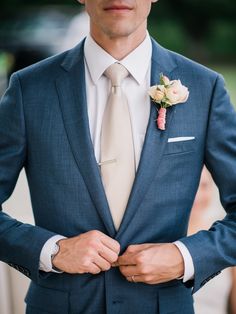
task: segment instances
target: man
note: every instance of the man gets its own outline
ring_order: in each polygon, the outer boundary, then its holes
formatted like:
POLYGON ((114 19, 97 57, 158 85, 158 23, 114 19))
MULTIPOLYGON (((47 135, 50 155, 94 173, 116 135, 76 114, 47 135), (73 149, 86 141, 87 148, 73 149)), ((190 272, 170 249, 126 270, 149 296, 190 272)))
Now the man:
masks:
POLYGON ((219 75, 174 53, 167 51, 150 38, 146 32, 147 19, 153 0, 127 0, 119 1, 97 0, 81 0, 90 16, 90 35, 74 49, 30 67, 13 75, 9 88, 2 100, 0 108, 0 164, 1 202, 5 201, 12 192, 20 170, 25 167, 29 184, 36 226, 25 225, 2 213, 0 217, 0 258, 32 279, 32 283, 26 298, 27 313, 85 313, 108 314, 149 313, 193 313, 192 294, 223 269, 236 264, 236 187, 236 116, 219 75), (204 231, 186 238, 189 214, 198 185, 202 167, 205 162, 220 190, 222 202, 227 212, 226 218, 213 226, 210 231, 204 231), (155 121, 157 117, 156 107, 149 101, 148 88, 159 82, 161 72, 171 79, 180 79, 190 92, 188 101, 167 109, 166 131, 158 129, 155 121))

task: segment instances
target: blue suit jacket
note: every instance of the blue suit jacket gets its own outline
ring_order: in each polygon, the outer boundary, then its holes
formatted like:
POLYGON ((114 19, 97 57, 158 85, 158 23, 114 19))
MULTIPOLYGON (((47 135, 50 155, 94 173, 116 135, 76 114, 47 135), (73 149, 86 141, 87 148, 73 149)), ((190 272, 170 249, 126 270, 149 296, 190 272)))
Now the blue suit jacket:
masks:
POLYGON ((218 74, 183 57, 163 48, 153 41, 151 85, 159 83, 159 74, 163 73, 173 79, 179 79, 190 89, 190 96, 187 102, 168 109, 166 131, 158 130, 155 123, 156 111, 154 105, 150 103, 151 111, 140 162, 125 214, 120 229, 116 232, 112 220, 95 157, 90 135, 86 103, 86 93, 84 71, 83 42, 69 51, 36 64, 13 75, 8 89, 1 102, 0 109, 0 203, 4 202, 12 193, 21 169, 25 167, 29 185, 36 226, 27 225, 15 220, 4 213, 0 211, 0 259, 19 270, 33 280, 27 296, 28 313, 118 314, 169 313, 193 314, 191 283, 195 292, 222 269, 236 264, 236 115, 224 87, 224 82, 218 74), (195 281, 186 285, 176 280, 160 285, 135 284, 129 282, 115 269, 95 275, 46 274, 38 270, 40 252, 45 242, 52 236, 58 233, 70 237, 93 229, 97 229, 116 239, 121 245, 122 253, 129 244, 150 242, 154 243, 169 242, 181 239, 192 255, 195 271, 195 281), (222 202, 227 214, 225 219, 214 224, 210 231, 202 231, 190 237, 186 237, 189 215, 198 185, 202 167, 205 162, 219 188, 222 202), (193 136, 195 140, 182 142, 168 142, 169 137, 193 136))

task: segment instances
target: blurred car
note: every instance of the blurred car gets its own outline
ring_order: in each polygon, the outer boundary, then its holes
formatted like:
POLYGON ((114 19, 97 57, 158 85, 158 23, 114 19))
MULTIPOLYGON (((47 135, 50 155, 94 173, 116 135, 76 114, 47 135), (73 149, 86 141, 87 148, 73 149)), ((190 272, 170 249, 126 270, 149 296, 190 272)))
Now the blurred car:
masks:
POLYGON ((78 9, 65 6, 49 6, 51 7, 33 8, 29 9, 11 18, 7 17, 1 21, 0 28, 0 50, 9 53, 13 56, 13 61, 9 71, 11 73, 24 67, 57 53, 57 52, 61 51, 60 47, 67 30, 72 19, 78 12, 78 9))

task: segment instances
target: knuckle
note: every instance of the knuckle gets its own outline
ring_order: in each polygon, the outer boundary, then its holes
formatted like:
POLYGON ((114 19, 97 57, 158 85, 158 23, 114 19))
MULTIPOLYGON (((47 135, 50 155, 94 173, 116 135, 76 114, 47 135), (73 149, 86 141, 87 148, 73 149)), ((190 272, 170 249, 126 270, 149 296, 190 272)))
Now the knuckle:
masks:
POLYGON ((124 275, 126 275, 127 271, 126 273, 126 267, 124 266, 120 266, 119 268, 121 273, 124 275))
POLYGON ((99 269, 94 269, 93 272, 93 274, 97 274, 101 273, 101 269, 97 268, 99 269))
POLYGON ((138 270, 141 275, 145 275, 146 274, 145 270, 146 271, 145 267, 141 266, 140 267, 139 265, 138 270))
POLYGON ((150 282, 152 279, 153 278, 149 275, 144 275, 144 277, 143 278, 146 283, 150 282))
POLYGON ((92 269, 88 271, 90 272, 88 273, 95 274, 93 275, 97 274, 97 270, 92 269))
POLYGON ((137 264, 143 264, 145 260, 145 256, 144 253, 140 252, 142 253, 140 253, 136 256, 136 260, 137 264))
POLYGON ((90 266, 90 262, 89 259, 83 259, 81 263, 82 267, 86 269, 90 266))
POLYGON ((149 273, 149 268, 146 266, 142 266, 141 269, 141 273, 144 275, 148 275, 149 273))
POLYGON ((94 255, 94 249, 92 247, 88 247, 86 251, 86 255, 91 257, 92 256, 94 255))
POLYGON ((105 266, 104 264, 103 270, 106 271, 110 270, 111 266, 108 262, 105 266))
POLYGON ((126 250, 128 253, 132 253, 133 251, 133 246, 131 245, 129 245, 126 250))
POLYGON ((117 251, 120 252, 121 248, 121 246, 117 241, 116 244, 115 243, 117 251))
POLYGON ((95 249, 98 247, 98 243, 97 243, 96 239, 92 239, 94 238, 90 239, 89 239, 87 244, 88 246, 89 247, 95 249))
POLYGON ((118 258, 118 255, 116 254, 114 254, 110 256, 109 261, 112 263, 116 262, 118 258))
POLYGON ((90 236, 95 238, 101 233, 97 230, 93 230, 89 231, 90 236))

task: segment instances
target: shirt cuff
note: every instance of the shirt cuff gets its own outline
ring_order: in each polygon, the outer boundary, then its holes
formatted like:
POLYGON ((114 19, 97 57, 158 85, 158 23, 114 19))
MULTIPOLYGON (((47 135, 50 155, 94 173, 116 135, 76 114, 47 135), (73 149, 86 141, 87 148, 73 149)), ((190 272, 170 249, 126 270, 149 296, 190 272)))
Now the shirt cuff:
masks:
POLYGON ((46 272, 51 272, 60 273, 52 268, 52 263, 51 256, 56 253, 55 252, 57 249, 57 242, 62 239, 64 239, 66 238, 60 235, 57 235, 50 238, 49 239, 44 245, 41 251, 40 255, 39 270, 46 272))
POLYGON ((181 241, 175 241, 174 243, 177 247, 181 253, 183 257, 184 261, 184 275, 182 279, 183 279, 183 282, 186 282, 193 279, 194 277, 194 272, 195 274, 194 268, 193 261, 188 249, 187 248, 181 241))

